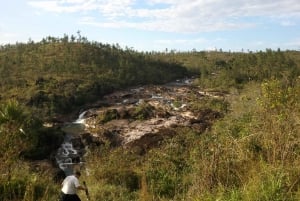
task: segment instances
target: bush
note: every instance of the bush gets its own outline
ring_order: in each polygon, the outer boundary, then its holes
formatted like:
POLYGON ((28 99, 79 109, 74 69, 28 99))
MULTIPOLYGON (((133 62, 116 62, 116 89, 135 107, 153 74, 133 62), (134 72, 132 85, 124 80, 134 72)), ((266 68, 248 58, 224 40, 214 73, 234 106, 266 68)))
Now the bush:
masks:
POLYGON ((102 123, 106 123, 112 120, 117 119, 120 117, 120 116, 117 110, 115 109, 108 109, 110 110, 106 110, 102 115, 101 113, 98 117, 98 122, 102 123))
POLYGON ((288 194, 290 179, 288 176, 288 172, 281 168, 277 168, 275 169, 271 166, 263 164, 258 164, 259 167, 262 167, 255 172, 251 172, 253 175, 245 185, 243 192, 243 200, 248 201, 257 200, 266 201, 273 200, 271 201, 291 200, 290 194, 288 194))
POLYGON ((15 180, 4 181, 0 181, 0 200, 5 201, 14 200, 18 200, 22 199, 25 193, 26 187, 26 183, 24 180, 20 179, 13 179, 15 180))
POLYGON ((132 116, 134 119, 143 120, 148 119, 148 118, 153 116, 154 112, 153 113, 154 107, 147 103, 143 103, 139 105, 138 105, 135 109, 132 115, 132 116))
POLYGON ((130 191, 137 191, 135 190, 139 189, 139 182, 140 178, 139 178, 138 174, 131 170, 123 170, 116 169, 118 170, 107 170, 103 176, 104 179, 105 177, 106 182, 112 185, 125 187, 127 189, 130 191))
POLYGON ((145 172, 148 190, 153 195, 155 199, 159 200, 161 198, 172 199, 176 197, 185 197, 185 194, 190 184, 190 180, 189 176, 191 171, 189 151, 191 146, 192 148, 197 140, 198 136, 189 129, 177 129, 177 135, 161 144, 160 148, 154 149, 150 151, 147 155, 147 160, 145 166, 144 172, 145 172))

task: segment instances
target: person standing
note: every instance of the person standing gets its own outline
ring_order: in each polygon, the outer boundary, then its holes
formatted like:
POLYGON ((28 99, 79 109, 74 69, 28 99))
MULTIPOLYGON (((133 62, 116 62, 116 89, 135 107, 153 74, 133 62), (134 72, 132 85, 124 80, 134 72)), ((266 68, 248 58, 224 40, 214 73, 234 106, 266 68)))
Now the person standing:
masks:
POLYGON ((79 178, 81 175, 82 174, 78 171, 76 171, 74 175, 67 176, 62 183, 61 196, 61 201, 81 201, 79 197, 76 192, 78 191, 76 190, 87 190, 85 187, 81 186, 79 182, 79 178))

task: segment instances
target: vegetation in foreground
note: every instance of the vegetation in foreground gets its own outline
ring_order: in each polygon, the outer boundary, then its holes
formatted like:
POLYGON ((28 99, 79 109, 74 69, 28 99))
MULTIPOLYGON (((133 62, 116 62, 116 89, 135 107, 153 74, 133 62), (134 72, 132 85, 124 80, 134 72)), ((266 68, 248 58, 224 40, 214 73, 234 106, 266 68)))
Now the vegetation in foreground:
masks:
MULTIPOLYGON (((112 149, 108 145, 94 148, 87 159, 87 166, 82 179, 87 180, 92 200, 162 200, 208 200, 243 200, 247 201, 258 200, 280 200, 295 201, 300 199, 299 141, 300 88, 299 77, 299 52, 285 52, 268 50, 266 52, 248 53, 200 52, 162 54, 158 53, 148 54, 149 58, 158 61, 182 63, 189 71, 200 73, 197 85, 210 90, 227 90, 230 95, 224 100, 223 104, 231 103, 229 109, 214 101, 206 102, 195 100, 194 107, 199 108, 208 107, 223 113, 225 117, 213 124, 212 128, 203 133, 198 133, 187 128, 177 128, 175 137, 166 141, 158 148, 154 148, 143 155, 138 155, 131 151, 120 148, 112 149)), ((0 112, 1 157, 0 200, 23 200, 29 201, 46 200, 53 201, 57 199, 60 185, 54 182, 48 171, 39 171, 31 169, 31 163, 25 156, 29 154, 40 153, 39 147, 43 147, 45 136, 55 140, 60 136, 59 131, 55 131, 57 137, 42 126, 37 115, 31 115, 35 108, 30 105, 24 108, 22 100, 18 103, 11 100, 12 97, 1 93, 2 101, 0 112)), ((18 89, 12 84, 1 83, 2 90, 9 86, 9 94, 18 89)), ((59 80, 60 74, 52 74, 54 80, 59 80)), ((114 86, 108 80, 106 86, 114 86)), ((6 54, 6 48, 1 51, 2 55, 6 54)), ((47 88, 48 92, 52 93, 51 88, 47 88)), ((7 61, 13 61, 8 56, 7 61)), ((38 57, 39 53, 32 56, 38 57)), ((81 194, 83 200, 85 195, 81 194)), ((41 63, 40 68, 45 64, 41 63)))

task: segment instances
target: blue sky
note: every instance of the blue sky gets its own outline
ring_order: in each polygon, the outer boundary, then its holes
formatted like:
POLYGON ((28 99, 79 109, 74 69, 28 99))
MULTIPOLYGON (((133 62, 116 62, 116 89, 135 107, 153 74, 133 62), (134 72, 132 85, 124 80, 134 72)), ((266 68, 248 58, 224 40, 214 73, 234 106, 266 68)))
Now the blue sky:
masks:
POLYGON ((1 2, 0 13, 0 44, 20 42, 27 42, 30 38, 37 42, 47 36, 61 37, 65 34, 75 35, 79 29, 82 36, 86 37, 91 41, 113 44, 117 43, 123 48, 128 47, 140 51, 155 51, 174 50, 180 51, 221 49, 225 51, 248 51, 264 50, 267 48, 278 49, 300 50, 300 0, 295 0, 10 0, 1 2))

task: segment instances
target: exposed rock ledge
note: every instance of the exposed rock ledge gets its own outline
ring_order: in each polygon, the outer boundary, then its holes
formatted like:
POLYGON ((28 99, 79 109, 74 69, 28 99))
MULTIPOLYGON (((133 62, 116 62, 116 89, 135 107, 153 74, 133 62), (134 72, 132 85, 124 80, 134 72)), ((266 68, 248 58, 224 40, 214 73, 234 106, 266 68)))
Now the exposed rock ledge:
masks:
POLYGON ((85 114, 86 133, 82 135, 83 142, 87 145, 96 144, 100 144, 108 142, 113 146, 138 147, 141 153, 156 145, 165 138, 173 136, 175 127, 190 127, 198 132, 202 132, 210 128, 212 121, 223 116, 218 112, 210 109, 192 110, 192 102, 200 99, 206 96, 212 98, 221 98, 225 95, 222 93, 215 94, 209 93, 205 93, 185 82, 180 82, 159 86, 151 86, 141 87, 111 94, 106 96, 97 104, 102 105, 108 105, 104 107, 89 109, 85 114))

